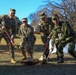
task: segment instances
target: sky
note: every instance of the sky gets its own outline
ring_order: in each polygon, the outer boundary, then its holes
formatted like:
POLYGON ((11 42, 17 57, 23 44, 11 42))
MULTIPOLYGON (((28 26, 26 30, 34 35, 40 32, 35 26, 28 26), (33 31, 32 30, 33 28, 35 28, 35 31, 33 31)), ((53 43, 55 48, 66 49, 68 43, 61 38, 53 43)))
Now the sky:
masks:
POLYGON ((21 19, 24 17, 28 17, 31 13, 36 12, 37 8, 44 3, 43 1, 45 0, 0 0, 0 15, 4 14, 8 14, 10 8, 15 8, 16 10, 16 16, 17 16, 21 19))

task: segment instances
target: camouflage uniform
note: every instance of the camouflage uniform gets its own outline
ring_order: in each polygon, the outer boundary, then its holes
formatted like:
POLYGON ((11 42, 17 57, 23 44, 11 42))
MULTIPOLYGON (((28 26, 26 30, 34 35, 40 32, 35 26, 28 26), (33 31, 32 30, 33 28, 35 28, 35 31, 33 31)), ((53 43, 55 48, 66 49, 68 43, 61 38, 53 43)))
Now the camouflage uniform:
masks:
MULTIPOLYGON (((15 18, 11 19, 7 16, 9 15, 3 15, 1 23, 1 26, 5 26, 6 30, 10 36, 11 37, 13 37, 12 41, 13 40, 16 34, 16 28, 15 30, 16 26, 16 23, 14 19, 15 18)), ((9 48, 10 52, 11 59, 12 57, 14 60, 14 46, 12 45, 10 40, 5 32, 0 28, 0 39, 1 41, 2 37, 4 38, 9 48)))
MULTIPOLYGON (((22 51, 23 56, 27 57, 25 56, 25 52, 29 53, 27 54, 33 53, 33 48, 35 43, 36 37, 35 39, 33 27, 27 24, 28 25, 24 27, 21 23, 21 25, 19 31, 20 36, 21 35, 22 42, 21 40, 20 47, 20 48, 22 51)), ((33 57, 32 55, 31 57, 33 57)))
POLYGON ((63 62, 63 46, 64 48, 67 44, 67 42, 69 46, 68 49, 69 54, 73 56, 75 59, 76 57, 76 52, 74 51, 75 45, 74 38, 75 38, 74 34, 75 35, 73 32, 73 31, 70 26, 69 23, 65 22, 59 22, 59 23, 58 27, 57 25, 54 25, 54 28, 51 33, 52 35, 53 33, 52 38, 52 47, 55 43, 56 44, 57 52, 58 63, 61 62, 63 62), (59 37, 59 41, 57 42, 55 41, 57 37, 58 39, 59 37))
MULTIPOLYGON (((44 44, 44 46, 45 46, 48 40, 47 38, 49 34, 52 30, 53 28, 53 24, 51 18, 47 18, 47 21, 46 22, 42 21, 41 20, 40 29, 41 39, 44 44)), ((44 55, 46 56, 46 59, 49 53, 49 44, 47 48, 43 47, 45 48, 45 50, 43 54, 44 55)), ((46 14, 43 12, 41 13, 40 14, 40 18, 45 18, 46 14)))

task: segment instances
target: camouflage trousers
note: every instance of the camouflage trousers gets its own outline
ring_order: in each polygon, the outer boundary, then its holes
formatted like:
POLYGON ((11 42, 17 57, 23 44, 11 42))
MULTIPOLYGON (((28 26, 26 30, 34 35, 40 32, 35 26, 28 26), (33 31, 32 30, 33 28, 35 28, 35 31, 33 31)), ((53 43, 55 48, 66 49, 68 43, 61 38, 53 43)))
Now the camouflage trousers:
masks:
POLYGON ((76 51, 74 50, 75 48, 75 43, 71 41, 67 42, 65 41, 64 43, 60 42, 57 44, 56 43, 57 53, 57 57, 63 57, 64 56, 63 52, 63 48, 68 44, 68 53, 75 58, 76 58, 76 51))
POLYGON ((47 36, 45 35, 46 36, 41 36, 41 39, 44 45, 43 47, 44 49, 43 55, 46 56, 46 59, 49 53, 49 43, 48 46, 46 46, 47 42, 47 36))
POLYGON ((14 58, 14 46, 12 45, 10 40, 5 32, 4 33, 0 33, 0 41, 1 43, 1 39, 4 38, 6 42, 10 53, 10 57, 13 58, 14 58))
POLYGON ((25 52, 29 52, 27 53, 33 52, 33 45, 30 40, 29 42, 28 39, 24 38, 23 37, 20 43, 20 47, 19 45, 20 50, 23 50, 25 52))

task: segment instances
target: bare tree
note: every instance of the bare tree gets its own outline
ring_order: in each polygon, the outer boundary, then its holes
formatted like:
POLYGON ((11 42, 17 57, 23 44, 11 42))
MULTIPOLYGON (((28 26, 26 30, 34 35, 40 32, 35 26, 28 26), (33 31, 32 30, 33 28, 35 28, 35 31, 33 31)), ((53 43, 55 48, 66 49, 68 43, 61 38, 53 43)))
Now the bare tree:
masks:
POLYGON ((49 0, 47 1, 47 0, 44 1, 47 2, 47 4, 49 4, 51 9, 51 5, 53 10, 52 13, 57 12, 57 10, 59 11, 58 14, 61 15, 64 20, 67 20, 73 28, 76 27, 76 0, 60 0, 60 2, 59 1, 57 2, 55 0, 49 0), (56 9, 58 9, 56 10, 56 9))
POLYGON ((76 0, 57 0, 59 1, 55 0, 44 0, 45 4, 38 7, 37 11, 36 12, 31 14, 30 17, 32 25, 34 24, 37 25, 39 21, 39 13, 43 11, 46 12, 47 16, 50 17, 51 17, 51 15, 55 13, 59 15, 61 19, 61 20, 65 20, 69 22, 72 28, 73 27, 76 31, 76 0))
POLYGON ((38 11, 35 13, 30 14, 29 19, 31 22, 31 24, 35 30, 38 30, 38 26, 40 22, 40 18, 39 15, 41 12, 45 12, 48 17, 51 17, 51 14, 49 9, 45 8, 44 8, 40 10, 36 10, 38 11))

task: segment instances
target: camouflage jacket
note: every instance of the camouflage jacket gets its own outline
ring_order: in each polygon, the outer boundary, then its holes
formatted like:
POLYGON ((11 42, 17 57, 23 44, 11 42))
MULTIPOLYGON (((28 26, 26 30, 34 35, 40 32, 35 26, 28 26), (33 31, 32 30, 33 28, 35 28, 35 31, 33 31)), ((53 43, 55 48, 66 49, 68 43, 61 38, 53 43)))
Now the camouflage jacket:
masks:
POLYGON ((18 34, 19 32, 19 36, 20 34, 22 38, 26 37, 30 40, 32 40, 33 37, 34 39, 34 30, 32 26, 28 25, 25 27, 21 24, 19 30, 18 34))
POLYGON ((41 37, 42 36, 47 35, 48 36, 50 32, 51 32, 53 28, 53 24, 51 20, 51 18, 47 18, 47 22, 45 24, 42 20, 40 26, 41 37))
POLYGON ((73 31, 70 26, 69 23, 63 22, 59 22, 59 23, 58 27, 57 25, 54 25, 54 27, 51 33, 52 35, 52 45, 56 44, 55 43, 55 39, 58 38, 59 38, 59 41, 64 41, 73 40, 74 36, 73 31))
POLYGON ((5 26, 7 32, 14 36, 16 35, 16 23, 14 18, 12 19, 9 18, 8 15, 4 15, 2 16, 1 25, 4 26, 5 26))

